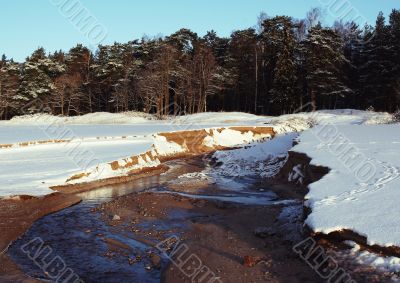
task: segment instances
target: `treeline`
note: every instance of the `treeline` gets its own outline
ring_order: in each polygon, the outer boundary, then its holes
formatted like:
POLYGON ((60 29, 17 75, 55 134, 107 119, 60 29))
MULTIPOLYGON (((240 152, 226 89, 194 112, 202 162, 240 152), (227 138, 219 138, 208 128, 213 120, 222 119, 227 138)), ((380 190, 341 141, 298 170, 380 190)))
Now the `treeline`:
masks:
POLYGON ((17 63, 3 55, 0 64, 0 119, 8 119, 16 115, 41 112, 49 112, 55 115, 77 115, 100 111, 117 112, 134 110, 157 114, 157 116, 187 114, 208 111, 240 111, 261 114, 275 115, 292 112, 299 108, 303 110, 345 108, 366 109, 372 107, 376 110, 394 112, 399 108, 400 99, 400 10, 393 10, 387 22, 382 13, 378 15, 375 26, 359 27, 356 23, 338 21, 331 27, 322 27, 320 9, 312 9, 304 19, 298 20, 285 16, 267 17, 261 14, 257 27, 233 32, 229 38, 220 37, 212 30, 202 37, 185 28, 165 38, 145 38, 122 44, 100 45, 94 54, 86 47, 78 45, 67 52, 59 51, 48 55, 42 47, 38 49, 22 63, 17 63))

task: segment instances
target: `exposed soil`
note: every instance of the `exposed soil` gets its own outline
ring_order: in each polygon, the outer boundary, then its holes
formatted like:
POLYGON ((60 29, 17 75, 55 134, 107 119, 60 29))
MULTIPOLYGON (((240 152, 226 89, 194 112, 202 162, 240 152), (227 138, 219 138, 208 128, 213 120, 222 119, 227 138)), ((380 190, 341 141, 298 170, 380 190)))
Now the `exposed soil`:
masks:
POLYGON ((25 276, 18 268, 8 257, 5 253, 10 244, 28 230, 34 222, 44 216, 63 209, 81 201, 81 199, 74 195, 66 195, 59 193, 54 193, 43 197, 35 197, 21 196, 10 199, 1 199, 0 202, 0 248, 1 254, 0 258, 1 262, 0 267, 0 278, 1 282, 35 282, 35 281, 25 276))
POLYGON ((52 188, 50 189, 67 194, 75 194, 89 191, 97 189, 102 187, 127 183, 146 177, 158 175, 167 171, 169 167, 163 164, 157 167, 145 168, 138 171, 127 176, 114 177, 91 182, 90 183, 86 183, 70 184, 50 187, 52 188))
MULTIPOLYGON (((141 275, 161 273, 161 281, 170 283, 191 282, 201 282, 188 275, 189 271, 175 265, 192 254, 199 258, 204 268, 208 268, 218 282, 325 282, 292 250, 293 246, 309 234, 302 227, 304 214, 302 202, 307 191, 305 185, 326 172, 325 168, 317 168, 317 174, 312 167, 308 167, 305 183, 301 187, 286 183, 285 171, 290 172, 292 164, 298 164, 298 160, 290 160, 276 180, 258 180, 248 184, 244 192, 231 191, 197 174, 203 170, 205 165, 201 155, 187 160, 178 166, 171 168, 164 174, 168 167, 132 176, 130 186, 138 187, 137 193, 131 193, 118 197, 112 195, 113 200, 100 204, 88 210, 75 209, 81 218, 70 219, 74 213, 67 213, 58 215, 48 223, 63 223, 64 219, 69 219, 72 231, 67 232, 73 234, 75 228, 88 239, 96 239, 96 243, 88 248, 86 256, 97 256, 97 246, 100 242, 106 245, 106 257, 110 265, 100 266, 107 274, 107 267, 120 265, 120 259, 138 268, 138 262, 145 262, 141 275), (173 236, 178 238, 189 250, 180 257, 172 256, 172 261, 157 249, 157 245, 173 236), (225 197, 230 192, 232 198, 247 194, 271 197, 271 202, 260 204, 222 200, 221 196, 225 197), (138 247, 132 247, 126 237, 147 247, 143 252, 137 252, 138 247), (108 227, 113 232, 107 235, 95 231, 100 226, 108 227), (283 219, 280 216, 283 211, 294 212, 283 219), (145 181, 158 175, 157 186, 151 181, 145 181), (86 220, 95 227, 85 227, 85 221, 75 220, 86 220), (186 173, 195 173, 188 177, 178 178, 186 173), (183 196, 177 193, 190 193, 192 197, 183 196), (270 196, 269 192, 276 193, 276 198, 270 196), (292 201, 285 203, 279 201, 284 199, 292 201)), ((0 200, 1 215, 0 231, 7 231, 0 236, 0 249, 4 250, 30 227, 33 222, 44 216, 77 203, 81 199, 72 193, 86 191, 109 183, 97 183, 90 187, 64 188, 72 194, 55 193, 44 198, 20 197, 16 199, 0 200)), ((358 265, 350 260, 341 259, 341 266, 351 273, 352 277, 359 282, 390 282, 392 274, 382 274, 371 268, 358 265)), ((1 255, 0 282, 38 282, 22 274, 20 269, 5 255, 1 255)), ((321 238, 319 243, 323 245, 328 253, 335 254, 341 247, 321 238)), ((46 218, 43 218, 41 227, 36 228, 36 232, 46 233, 46 218)), ((64 260, 70 263, 77 262, 76 256, 69 261, 66 253, 64 260)), ((305 159, 304 165, 308 166, 309 160, 305 159)), ((82 258, 87 264, 92 262, 82 258)), ((52 240, 58 242, 55 235, 52 240)), ((296 156, 300 160, 304 157, 296 156)), ((109 180, 113 183, 117 180, 109 180)))
MULTIPOLYGON (((179 196, 154 193, 143 193, 138 195, 127 196, 100 206, 97 210, 101 212, 106 222, 112 226, 133 231, 138 239, 146 238, 151 240, 155 244, 167 239, 170 234, 178 235, 190 249, 190 253, 198 256, 206 266, 210 268, 223 282, 321 282, 307 264, 300 260, 292 250, 292 243, 281 235, 285 231, 278 231, 275 226, 277 217, 281 211, 282 206, 271 206, 249 207, 218 202, 191 199, 179 196), (143 229, 143 223, 162 221, 170 221, 178 216, 179 214, 181 225, 167 230, 158 230, 151 226, 143 229), (270 235, 266 238, 257 237, 253 232, 260 227, 271 227, 270 235), (246 256, 261 260, 255 267, 246 267, 243 262, 246 256), (109 215, 120 215, 120 220, 110 220, 109 215)), ((191 278, 186 277, 175 265, 171 264, 163 270, 163 282, 191 282, 191 278)))
MULTIPOLYGON (((158 152, 154 145, 153 145, 152 149, 144 153, 123 159, 123 162, 115 161, 108 163, 111 170, 128 169, 138 165, 140 160, 149 160, 153 161, 158 160, 163 164, 167 161, 190 156, 196 156, 212 152, 216 150, 221 150, 228 149, 228 147, 222 146, 215 146, 209 147, 204 144, 205 138, 209 136, 213 136, 214 132, 211 132, 204 130, 193 130, 162 133, 156 134, 165 138, 169 142, 175 143, 182 147, 183 151, 178 153, 170 154, 171 153, 166 154, 162 152, 158 152)), ((212 129, 215 131, 221 132, 226 129, 230 129, 242 133, 252 132, 256 140, 260 140, 264 138, 270 138, 274 137, 275 133, 272 127, 254 127, 244 126, 242 127, 235 127, 212 129)), ((107 185, 115 183, 116 184, 123 182, 123 178, 119 177, 114 178, 110 178, 100 181, 94 181, 89 183, 75 184, 70 184, 63 186, 58 186, 51 188, 55 190, 71 191, 82 190, 83 187, 90 189, 100 186, 102 181, 107 183, 107 185)), ((127 173, 129 178, 136 174, 136 175, 159 168, 142 168, 140 169, 133 169, 127 173)), ((92 173, 89 172, 80 172, 70 177, 67 181, 75 181, 87 177, 92 173)), ((125 182, 130 181, 130 179, 125 181, 125 182)))
MULTIPOLYGON (((153 247, 175 234, 190 249, 184 257, 194 254, 199 257, 204 266, 208 267, 223 282, 323 282, 304 261, 299 258, 292 250, 293 245, 302 238, 301 223, 295 221, 288 225, 277 220, 285 205, 253 205, 237 204, 216 200, 195 199, 173 194, 154 192, 147 192, 134 195, 124 196, 99 206, 92 212, 101 214, 103 221, 120 233, 133 232, 135 240, 143 241, 153 247)), ((165 189, 172 191, 180 191, 197 195, 205 194, 217 196, 226 191, 219 189, 217 185, 201 179, 194 178, 189 186, 184 185, 190 181, 184 180, 179 186, 179 181, 164 183, 165 189)), ((261 182, 253 184, 250 191, 256 188, 265 187, 283 197, 300 201, 304 196, 304 190, 291 185, 282 185, 272 181, 267 183, 261 182)), ((162 269, 162 282, 192 282, 192 278, 187 276, 175 265, 169 261, 162 269)), ((299 201, 296 205, 301 208, 302 204, 299 201)), ((301 220, 301 216, 296 220, 301 220)))

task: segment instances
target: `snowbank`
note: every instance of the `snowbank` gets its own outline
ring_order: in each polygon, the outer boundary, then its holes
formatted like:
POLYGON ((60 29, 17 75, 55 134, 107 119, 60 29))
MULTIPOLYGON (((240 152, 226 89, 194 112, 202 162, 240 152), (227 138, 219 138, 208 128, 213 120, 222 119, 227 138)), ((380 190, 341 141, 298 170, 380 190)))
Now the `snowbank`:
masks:
POLYGON ((49 187, 64 183, 69 178, 76 173, 99 164, 110 162, 126 157, 129 153, 133 155, 145 152, 152 146, 152 138, 138 137, 134 139, 101 139, 77 140, 66 143, 47 143, 30 146, 6 148, 0 149, 0 196, 19 195, 23 194, 36 196, 45 195, 53 192, 49 187))
MULTIPOLYGON (((282 154, 276 154, 277 158, 266 157, 271 163, 261 161, 264 157, 275 149, 262 149, 263 145, 254 142, 271 137, 271 132, 259 133, 254 129, 273 127, 274 131, 281 134, 304 131, 316 124, 328 121, 337 124, 369 124, 380 123, 390 120, 390 114, 348 110, 338 110, 295 114, 278 117, 265 117, 242 113, 203 113, 161 120, 154 120, 154 116, 142 113, 132 112, 115 114, 105 113, 95 113, 77 117, 56 117, 45 114, 17 117, 9 121, 0 121, 0 146, 0 169, 0 196, 22 194, 39 195, 49 193, 49 186, 62 183, 74 175, 97 171, 92 176, 114 176, 120 174, 129 174, 130 168, 112 169, 109 164, 113 162, 133 164, 137 156, 150 150, 154 150, 160 162, 164 159, 189 152, 202 153, 226 147, 232 147, 252 144, 247 151, 232 152, 230 158, 237 163, 242 163, 243 172, 237 174, 246 174, 252 171, 267 175, 279 169, 285 151, 290 147, 291 141, 296 136, 288 137, 282 144, 282 154), (196 134, 181 135, 195 130, 196 134), (174 132, 181 132, 178 137, 174 132), (152 136, 157 133, 164 133, 156 136, 152 136)), ((133 169, 150 166, 157 166, 157 161, 142 159, 133 169)), ((233 161, 222 160, 220 155, 221 162, 226 162, 226 168, 235 165, 233 161)))
POLYGON ((397 216, 398 212, 398 200, 400 196, 400 130, 400 124, 382 125, 339 125, 325 124, 305 132, 300 137, 300 143, 293 148, 294 151, 304 153, 312 158, 311 164, 327 166, 332 170, 319 181, 309 185, 310 193, 306 196, 307 204, 311 209, 311 213, 305 222, 315 231, 326 234, 336 231, 349 230, 366 237, 369 245, 392 246, 400 246, 400 220, 397 216))
POLYGON ((15 117, 8 121, 0 121, 0 125, 20 125, 33 124, 46 125, 51 124, 62 123, 68 125, 77 125, 100 124, 128 124, 145 123, 151 120, 155 120, 155 117, 152 115, 140 112, 109 113, 105 112, 99 112, 95 113, 92 113, 80 116, 67 117, 59 116, 55 116, 47 114, 39 114, 19 116, 15 117))
POLYGON ((338 125, 363 125, 383 124, 391 122, 393 118, 391 114, 347 109, 341 110, 325 110, 313 112, 284 115, 278 117, 270 118, 268 123, 274 126, 274 131, 278 134, 290 132, 301 132, 313 127, 315 125, 323 125, 327 124, 338 125))
POLYGON ((143 154, 137 155, 107 163, 99 164, 92 168, 84 172, 79 172, 70 177, 66 182, 67 185, 74 184, 85 183, 95 181, 137 173, 140 170, 157 167, 161 165, 162 161, 175 158, 187 154, 199 154, 209 152, 215 150, 216 148, 220 149, 233 146, 244 145, 250 142, 259 141, 264 139, 273 137, 274 131, 269 127, 234 127, 230 128, 223 128, 163 133, 153 135, 154 142, 150 150, 143 154))
POLYGON ((248 146, 233 150, 225 151, 218 151, 212 155, 217 161, 223 165, 215 169, 217 174, 229 177, 236 177, 254 175, 258 175, 262 177, 272 177, 277 174, 286 161, 288 151, 292 148, 293 142, 299 134, 296 133, 291 133, 284 135, 279 135, 267 142, 257 142, 249 144, 248 146))

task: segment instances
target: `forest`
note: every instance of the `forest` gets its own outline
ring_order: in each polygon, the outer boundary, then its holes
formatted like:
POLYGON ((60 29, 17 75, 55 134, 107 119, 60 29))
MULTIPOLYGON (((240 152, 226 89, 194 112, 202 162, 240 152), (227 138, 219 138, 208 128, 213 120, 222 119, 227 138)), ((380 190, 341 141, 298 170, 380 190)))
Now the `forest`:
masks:
POLYGON ((47 52, 40 47, 22 62, 16 62, 3 55, 0 61, 0 119, 9 119, 17 115, 46 112, 55 115, 71 116, 104 111, 110 112, 137 111, 156 114, 160 118, 169 115, 179 115, 210 111, 238 111, 264 115, 277 115, 294 112, 298 109, 305 111, 342 108, 396 112, 400 104, 400 10, 393 9, 387 20, 380 12, 374 26, 360 26, 353 22, 336 21, 332 26, 321 25, 323 14, 320 9, 314 8, 302 19, 296 19, 286 16, 269 17, 262 13, 254 27, 235 31, 228 37, 219 37, 216 32, 210 31, 202 37, 189 29, 182 29, 168 36, 150 37, 109 45, 99 45, 95 52, 80 44, 67 51, 47 52))

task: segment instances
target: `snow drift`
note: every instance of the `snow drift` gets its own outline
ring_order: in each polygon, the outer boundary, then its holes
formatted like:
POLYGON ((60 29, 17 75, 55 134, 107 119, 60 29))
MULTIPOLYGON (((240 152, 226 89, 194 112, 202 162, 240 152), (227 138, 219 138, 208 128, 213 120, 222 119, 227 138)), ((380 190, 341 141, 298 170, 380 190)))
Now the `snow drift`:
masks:
MULTIPOLYGON (((272 138, 275 133, 271 127, 243 127, 217 128, 176 132, 160 133, 153 136, 154 142, 150 150, 145 153, 98 165, 86 171, 75 174, 66 180, 66 185, 81 184, 116 177, 131 175, 150 168, 156 168, 161 165, 163 161, 189 155, 196 155, 237 146, 241 146, 263 140, 272 138)), ((60 186, 54 186, 54 190, 58 187, 62 187, 62 183, 60 186)))

